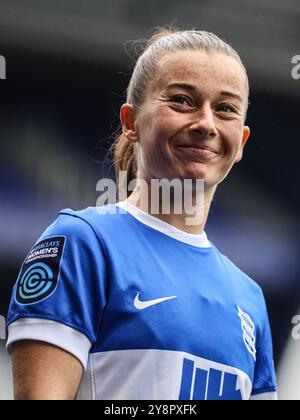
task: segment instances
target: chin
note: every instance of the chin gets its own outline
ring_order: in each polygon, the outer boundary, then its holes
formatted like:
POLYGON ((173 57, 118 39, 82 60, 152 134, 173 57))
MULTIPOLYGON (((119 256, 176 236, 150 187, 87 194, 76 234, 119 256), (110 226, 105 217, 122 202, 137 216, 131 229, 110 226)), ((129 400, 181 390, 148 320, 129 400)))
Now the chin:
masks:
POLYGON ((194 179, 192 180, 200 179, 206 181, 207 179, 207 171, 204 169, 194 168, 190 168, 185 171, 184 179, 194 179))

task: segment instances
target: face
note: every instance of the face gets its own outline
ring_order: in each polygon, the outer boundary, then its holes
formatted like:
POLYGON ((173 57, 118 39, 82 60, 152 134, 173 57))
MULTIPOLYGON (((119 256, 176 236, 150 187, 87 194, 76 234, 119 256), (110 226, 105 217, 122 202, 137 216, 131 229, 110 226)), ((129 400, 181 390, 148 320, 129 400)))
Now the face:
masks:
POLYGON ((203 179, 206 188, 213 188, 225 178, 232 166, 242 158, 243 148, 249 136, 249 128, 244 126, 244 119, 246 108, 245 76, 242 68, 236 60, 223 54, 210 54, 187 51, 180 51, 163 57, 160 61, 158 75, 148 86, 146 98, 137 115, 135 116, 131 105, 125 104, 122 108, 123 131, 129 140, 139 143, 140 157, 139 176, 148 179, 157 178, 203 179))

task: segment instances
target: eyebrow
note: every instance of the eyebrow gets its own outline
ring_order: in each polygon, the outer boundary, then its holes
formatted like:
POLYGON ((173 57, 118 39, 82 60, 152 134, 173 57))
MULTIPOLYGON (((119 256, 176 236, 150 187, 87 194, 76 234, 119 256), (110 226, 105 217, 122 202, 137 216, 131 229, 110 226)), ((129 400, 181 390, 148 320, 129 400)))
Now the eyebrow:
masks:
MULTIPOLYGON (((183 88, 192 91, 197 91, 197 88, 193 85, 185 83, 175 82, 176 83, 171 83, 167 85, 167 88, 183 88)), ((234 98, 238 100, 242 103, 243 101, 242 97, 239 95, 233 92, 229 91, 221 91, 220 94, 221 96, 225 96, 234 98)))
POLYGON ((223 96, 227 96, 237 99, 238 99, 242 104, 243 100, 240 95, 237 94, 233 92, 227 91, 222 91, 220 94, 223 96))

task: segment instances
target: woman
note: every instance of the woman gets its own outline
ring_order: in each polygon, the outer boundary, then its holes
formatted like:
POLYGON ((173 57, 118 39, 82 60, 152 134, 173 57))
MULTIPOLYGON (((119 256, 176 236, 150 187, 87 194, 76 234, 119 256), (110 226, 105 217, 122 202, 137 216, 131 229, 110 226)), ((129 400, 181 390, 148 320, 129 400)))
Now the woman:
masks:
POLYGON ((275 399, 276 390, 270 330, 264 298, 259 287, 216 249, 207 239, 204 229, 211 202, 217 186, 227 175, 234 164, 240 161, 250 130, 245 124, 248 100, 248 81, 245 69, 237 53, 214 34, 197 31, 163 31, 152 36, 136 64, 127 90, 127 101, 121 108, 122 134, 114 144, 116 175, 125 170, 131 180, 136 177, 135 189, 129 197, 116 205, 110 204, 99 209, 91 208, 81 211, 63 210, 56 221, 47 229, 26 258, 15 287, 7 322, 9 332, 8 347, 12 350, 14 373, 15 397, 21 399, 199 399, 275 399), (170 192, 169 211, 162 211, 167 195, 155 196, 151 184, 153 180, 168 182, 179 179, 184 190, 170 192), (179 198, 187 194, 191 200, 189 206, 177 207, 179 198), (151 211, 154 202, 159 207, 159 211, 151 211), (183 184, 187 180, 193 180, 192 184, 183 184))

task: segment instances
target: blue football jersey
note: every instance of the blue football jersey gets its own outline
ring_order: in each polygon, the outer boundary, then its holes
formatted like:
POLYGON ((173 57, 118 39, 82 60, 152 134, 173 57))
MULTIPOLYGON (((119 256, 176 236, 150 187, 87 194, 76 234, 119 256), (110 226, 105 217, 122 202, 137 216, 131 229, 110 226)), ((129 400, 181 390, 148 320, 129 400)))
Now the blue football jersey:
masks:
POLYGON ((26 339, 45 341, 68 351, 82 362, 84 371, 77 397, 81 399, 158 400, 213 400, 276 399, 276 387, 271 336, 265 301, 260 287, 240 270, 209 241, 204 233, 200 235, 188 234, 124 202, 97 208, 88 208, 78 212, 68 209, 61 211, 55 222, 49 226, 26 257, 15 285, 7 320, 9 349, 13 342, 26 339))

